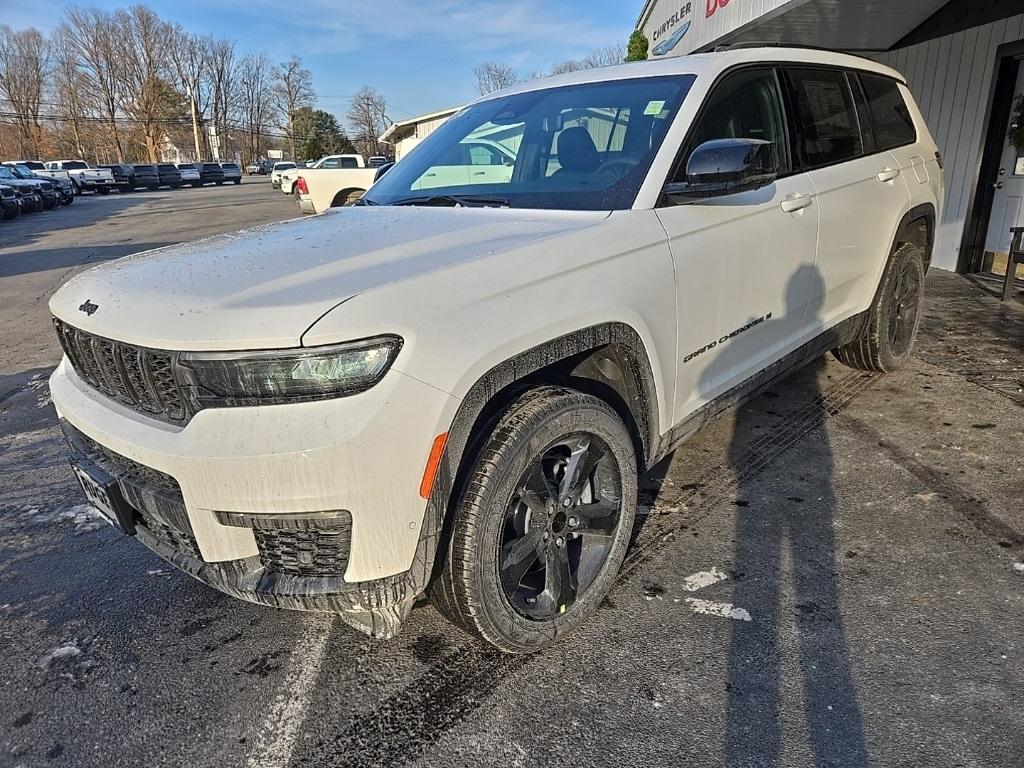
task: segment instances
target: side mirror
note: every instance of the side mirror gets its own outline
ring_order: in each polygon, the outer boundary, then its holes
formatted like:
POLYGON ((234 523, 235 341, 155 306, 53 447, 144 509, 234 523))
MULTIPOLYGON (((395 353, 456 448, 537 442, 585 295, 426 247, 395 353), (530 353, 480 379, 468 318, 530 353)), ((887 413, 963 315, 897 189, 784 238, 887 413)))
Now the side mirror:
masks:
POLYGON ((397 163, 393 162, 389 162, 381 165, 377 168, 374 178, 374 183, 386 174, 397 163))
POLYGON ((664 194, 676 204, 685 204, 693 201, 726 196, 759 189, 773 183, 778 175, 779 166, 777 150, 772 142, 754 139, 720 139, 706 142, 695 148, 688 161, 686 171, 687 181, 665 184, 664 194))

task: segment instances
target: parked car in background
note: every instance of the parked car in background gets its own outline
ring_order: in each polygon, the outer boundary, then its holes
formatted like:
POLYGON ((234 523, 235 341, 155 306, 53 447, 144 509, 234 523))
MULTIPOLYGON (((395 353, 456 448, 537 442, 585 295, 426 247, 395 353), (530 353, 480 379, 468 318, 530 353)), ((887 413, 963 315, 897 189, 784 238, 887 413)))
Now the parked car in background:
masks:
POLYGON ((20 179, 45 182, 40 189, 44 202, 44 208, 49 209, 58 204, 70 205, 74 200, 75 194, 73 186, 69 178, 40 176, 26 165, 21 163, 8 162, 2 165, 8 168, 20 179))
POLYGON ((63 170, 68 172, 78 194, 88 191, 95 191, 101 194, 108 194, 115 185, 115 180, 110 170, 97 168, 82 160, 59 160, 46 162, 46 169, 51 170, 63 170))
POLYGON ((267 175, 271 172, 274 162, 273 160, 265 159, 261 159, 246 166, 246 173, 250 175, 267 175))
POLYGON ((111 171, 115 181, 116 189, 123 193, 134 191, 136 184, 134 166, 127 163, 101 164, 99 168, 105 168, 111 171))
POLYGON ((220 164, 224 174, 224 182, 231 182, 237 185, 241 183, 241 172, 240 168, 236 163, 230 162, 220 164))
POLYGON ((272 187, 276 189, 281 187, 281 175, 286 171, 297 167, 294 162, 286 161, 280 161, 274 163, 270 174, 272 187))
POLYGON ((157 165, 157 169, 160 186, 166 186, 172 189, 179 189, 183 183, 181 174, 177 167, 171 163, 161 163, 157 165))
POLYGON ((224 182, 224 171, 218 163, 214 162, 204 162, 199 164, 200 181, 201 185, 211 184, 222 185, 224 182))
POLYGON ((201 182, 199 170, 196 164, 192 163, 178 163, 177 167, 181 175, 183 185, 189 185, 195 187, 201 186, 201 182))
POLYGON ((369 157, 367 160, 367 166, 376 168, 391 162, 391 159, 383 155, 375 155, 369 157))
POLYGON ((136 188, 144 188, 150 191, 158 189, 160 185, 159 173, 155 164, 134 164, 133 168, 135 179, 136 188))
MULTIPOLYGON (((361 154, 337 154, 322 157, 307 167, 310 169, 349 170, 362 169, 368 167, 361 154)), ((304 173, 307 169, 298 167, 281 172, 279 187, 282 193, 290 195, 294 193, 294 184, 299 175, 304 173)))
POLYGON ((38 180, 23 180, 8 167, 0 165, 0 184, 13 188, 22 200, 22 213, 34 213, 44 209, 44 202, 42 192, 42 182, 38 180))
POLYGON ((21 199, 14 188, 6 185, 0 184, 0 219, 5 220, 10 220, 16 218, 21 215, 22 204, 21 199))
POLYGON ((39 200, 38 208, 33 210, 51 210, 61 203, 61 194, 54 186, 52 180, 36 178, 27 168, 15 166, 0 165, 0 183, 26 190, 34 194, 39 200))
POLYGON ((74 190, 69 172, 64 170, 51 170, 47 169, 45 163, 39 160, 11 160, 6 162, 11 164, 22 165, 30 169, 37 177, 52 179, 58 181, 66 181, 74 190))

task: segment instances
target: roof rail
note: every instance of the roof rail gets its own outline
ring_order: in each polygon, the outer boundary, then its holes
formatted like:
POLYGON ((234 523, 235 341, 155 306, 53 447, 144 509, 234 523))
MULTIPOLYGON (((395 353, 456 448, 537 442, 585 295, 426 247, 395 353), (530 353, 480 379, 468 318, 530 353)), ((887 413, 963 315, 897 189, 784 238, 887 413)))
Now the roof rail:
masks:
POLYGON ((740 41, 733 43, 724 43, 716 46, 712 52, 723 52, 727 51, 757 48, 770 48, 797 49, 835 53, 871 60, 870 58, 864 55, 830 47, 807 44, 793 43, 778 41, 740 41))

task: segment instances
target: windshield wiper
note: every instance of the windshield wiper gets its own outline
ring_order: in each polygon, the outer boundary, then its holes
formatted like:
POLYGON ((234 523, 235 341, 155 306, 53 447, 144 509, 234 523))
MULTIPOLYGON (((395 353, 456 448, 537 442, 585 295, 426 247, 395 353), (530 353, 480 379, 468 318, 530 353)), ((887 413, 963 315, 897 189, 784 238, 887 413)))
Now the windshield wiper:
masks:
POLYGON ((398 206, 407 205, 432 206, 471 207, 486 207, 511 208, 509 200, 504 198, 475 195, 458 195, 442 194, 440 195, 413 197, 398 200, 390 204, 398 206))

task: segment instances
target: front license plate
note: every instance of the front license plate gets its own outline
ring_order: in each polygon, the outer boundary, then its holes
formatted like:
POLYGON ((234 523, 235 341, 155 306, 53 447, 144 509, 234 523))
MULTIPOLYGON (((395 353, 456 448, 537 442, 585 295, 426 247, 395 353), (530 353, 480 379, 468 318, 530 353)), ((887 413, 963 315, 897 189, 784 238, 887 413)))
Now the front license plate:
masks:
POLYGON ((101 475, 99 471, 88 469, 78 464, 73 463, 72 467, 79 481, 87 500, 102 513, 109 523, 129 535, 134 534, 133 513, 121 496, 119 484, 113 478, 101 475))

